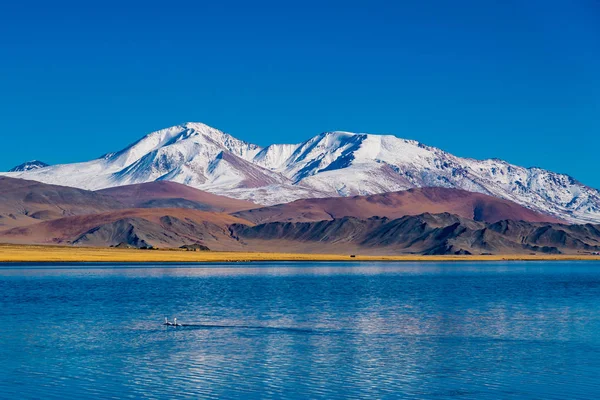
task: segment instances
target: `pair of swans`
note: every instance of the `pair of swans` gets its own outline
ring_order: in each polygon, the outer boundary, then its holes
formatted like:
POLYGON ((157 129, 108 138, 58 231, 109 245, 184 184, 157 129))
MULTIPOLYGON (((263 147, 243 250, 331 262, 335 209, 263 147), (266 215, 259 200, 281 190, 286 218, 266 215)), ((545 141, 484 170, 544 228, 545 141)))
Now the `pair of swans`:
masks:
POLYGON ((182 326, 182 325, 177 323, 177 318, 175 318, 174 317, 173 322, 170 322, 167 317, 165 317, 165 321, 163 325, 168 326, 173 326, 177 327, 178 326, 182 326))

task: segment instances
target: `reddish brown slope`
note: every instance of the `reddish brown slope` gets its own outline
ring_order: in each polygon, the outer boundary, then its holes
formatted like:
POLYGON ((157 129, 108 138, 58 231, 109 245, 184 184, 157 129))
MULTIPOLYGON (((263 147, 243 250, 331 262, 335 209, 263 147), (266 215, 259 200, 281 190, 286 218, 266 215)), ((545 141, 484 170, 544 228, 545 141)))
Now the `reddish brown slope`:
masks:
POLYGON ((171 209, 149 208, 147 209, 129 209, 91 215, 74 216, 41 222, 30 226, 15 228, 0 233, 0 242, 10 243, 63 244, 71 243, 80 245, 103 246, 115 245, 122 242, 139 241, 157 247, 176 247, 186 244, 200 242, 204 243, 212 249, 230 248, 236 244, 229 234, 228 227, 233 224, 253 225, 249 222, 227 214, 185 209, 171 209))
POLYGON ((146 208, 162 208, 166 207, 187 208, 199 209, 205 211, 226 212, 230 213, 236 211, 245 210, 261 206, 248 201, 239 200, 213 194, 203 191, 178 183, 167 181, 156 181, 147 183, 137 184, 110 188, 97 191, 97 193, 110 196, 123 203, 128 207, 133 208, 141 207, 146 208))
POLYGON ((22 226, 37 223, 41 220, 45 220, 75 215, 90 214, 123 208, 123 205, 113 198, 96 192, 69 187, 47 184, 34 181, 12 178, 0 176, 0 230, 18 226, 22 226))
POLYGON ((448 213, 471 219, 493 223, 502 220, 522 220, 532 222, 560 222, 558 219, 535 212, 515 203, 479 193, 474 193, 456 189, 444 188, 418 188, 405 191, 363 196, 310 199, 299 200, 289 203, 238 212, 232 214, 256 223, 262 223, 278 221, 285 221, 304 222, 326 220, 348 216, 364 219, 374 216, 387 217, 391 219, 400 218, 407 215, 418 215, 424 213, 448 213))

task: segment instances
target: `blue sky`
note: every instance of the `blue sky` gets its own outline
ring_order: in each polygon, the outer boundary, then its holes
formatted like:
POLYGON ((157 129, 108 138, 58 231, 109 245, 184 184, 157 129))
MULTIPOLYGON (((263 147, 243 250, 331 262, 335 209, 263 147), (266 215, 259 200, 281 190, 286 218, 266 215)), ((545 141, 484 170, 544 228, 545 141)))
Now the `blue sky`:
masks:
POLYGON ((545 1, 321 1, 134 2, 1 2, 0 7, 0 120, 2 129, 0 171, 32 158, 52 163, 82 161, 122 148, 151 131, 188 121, 204 122, 253 143, 299 142, 323 131, 344 130, 377 133, 391 133, 445 149, 457 155, 478 158, 498 157, 523 166, 537 166, 568 174, 585 183, 600 188, 597 160, 600 143, 600 4, 597 0, 545 1))

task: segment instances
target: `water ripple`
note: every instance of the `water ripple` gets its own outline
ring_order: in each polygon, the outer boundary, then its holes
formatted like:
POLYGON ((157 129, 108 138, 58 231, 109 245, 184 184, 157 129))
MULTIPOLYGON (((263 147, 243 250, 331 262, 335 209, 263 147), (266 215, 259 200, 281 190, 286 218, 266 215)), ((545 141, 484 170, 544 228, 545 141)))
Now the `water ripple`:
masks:
POLYGON ((287 263, 250 267, 221 267, 115 268, 105 266, 91 270, 72 266, 67 269, 26 267, 0 270, 0 360, 0 393, 2 398, 49 399, 79 398, 218 399, 224 398, 263 399, 374 399, 492 399, 501 398, 592 399, 600 397, 600 264, 541 263, 533 265, 474 264, 426 265, 369 264, 298 266, 287 263), (160 325, 165 316, 176 317, 184 326, 174 328, 160 325))

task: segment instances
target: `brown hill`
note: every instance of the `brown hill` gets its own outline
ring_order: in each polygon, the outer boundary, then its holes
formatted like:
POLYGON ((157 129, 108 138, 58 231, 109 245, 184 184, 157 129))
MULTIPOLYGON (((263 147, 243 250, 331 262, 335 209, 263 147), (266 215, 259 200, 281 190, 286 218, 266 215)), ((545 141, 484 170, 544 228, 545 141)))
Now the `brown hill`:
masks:
POLYGON ((216 213, 187 209, 169 209, 149 208, 147 209, 128 209, 105 213, 67 217, 43 222, 33 225, 11 229, 0 233, 0 241, 7 243, 64 244, 94 246, 114 246, 123 243, 138 247, 152 246, 157 247, 179 247, 186 244, 201 243, 212 249, 236 248, 236 242, 231 239, 228 229, 230 225, 250 222, 222 213, 216 213))
POLYGON ((212 250, 263 251, 271 252, 283 249, 287 252, 367 254, 540 254, 588 254, 600 251, 600 225, 570 225, 507 220, 494 223, 475 221, 450 214, 424 214, 393 219, 374 217, 365 220, 350 217, 314 222, 277 222, 255 225, 227 214, 185 209, 129 209, 107 213, 67 217, 1 232, 0 241, 12 243, 67 244, 91 246, 127 245, 137 247, 178 247, 195 244, 206 246, 212 250))
POLYGON ((223 212, 229 212, 227 213, 254 208, 261 206, 248 201, 239 200, 213 194, 203 191, 178 183, 167 181, 157 181, 145 183, 115 187, 97 191, 97 193, 110 196, 122 203, 128 208, 190 208, 204 211, 223 212))
POLYGON ((396 192, 364 196, 305 199, 299 200, 289 203, 237 212, 233 214, 255 223, 262 223, 278 221, 287 221, 302 222, 328 220, 349 216, 364 219, 375 216, 384 217, 394 219, 409 215, 418 215, 424 213, 449 213, 478 221, 495 222, 508 219, 513 220, 522 220, 532 222, 562 222, 556 218, 538 213, 512 202, 479 193, 474 193, 456 189, 427 187, 396 192))
POLYGON ((123 208, 123 205, 113 198, 100 193, 85 190, 62 186, 46 184, 34 181, 6 177, 0 176, 0 230, 12 227, 37 223, 41 220, 47 220, 66 216, 90 214, 123 208))
POLYGON ((214 250, 276 251, 282 249, 291 252, 384 254, 459 254, 548 253, 587 254, 600 251, 600 227, 595 225, 566 225, 510 202, 481 194, 452 189, 426 188, 368 196, 301 200, 287 204, 247 210, 255 204, 210 194, 172 182, 156 182, 115 188, 94 192, 0 176, 0 242, 17 243, 66 244, 92 246, 177 247, 188 245, 206 246, 214 250), (212 210, 236 211, 231 214, 212 210))

